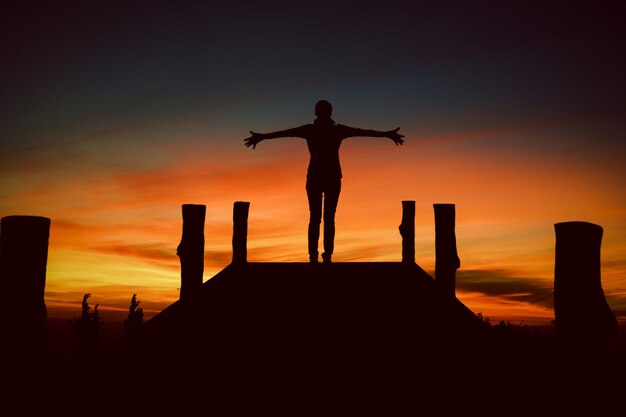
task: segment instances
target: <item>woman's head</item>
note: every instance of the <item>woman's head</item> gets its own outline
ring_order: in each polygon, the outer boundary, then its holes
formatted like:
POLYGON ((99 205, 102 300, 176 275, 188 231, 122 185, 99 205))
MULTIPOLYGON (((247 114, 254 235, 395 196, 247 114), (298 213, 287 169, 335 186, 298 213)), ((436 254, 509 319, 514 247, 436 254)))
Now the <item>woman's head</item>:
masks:
POLYGON ((318 118, 325 119, 330 119, 332 114, 332 107, 331 103, 325 100, 321 100, 316 103, 315 110, 315 114, 318 118))

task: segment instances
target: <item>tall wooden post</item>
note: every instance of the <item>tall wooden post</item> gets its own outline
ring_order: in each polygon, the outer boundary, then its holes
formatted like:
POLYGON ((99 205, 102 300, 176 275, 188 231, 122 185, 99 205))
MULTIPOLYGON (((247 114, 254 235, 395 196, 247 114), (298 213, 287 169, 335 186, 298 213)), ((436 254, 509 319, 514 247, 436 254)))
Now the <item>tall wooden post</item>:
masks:
POLYGON ((177 254, 180 258, 181 268, 181 277, 180 298, 184 299, 188 297, 202 285, 204 268, 204 248, 205 244, 204 235, 204 229, 206 209, 206 205, 184 204, 182 207, 183 224, 181 241, 177 249, 177 254))
POLYGON ((249 207, 251 203, 247 202, 238 201, 234 203, 233 216, 233 230, 232 247, 233 251, 232 256, 232 264, 242 264, 247 262, 247 243, 248 221, 249 207))
POLYGON ((606 341, 615 335, 617 328, 617 320, 607 303, 601 284, 601 275, 600 252, 603 230, 601 226, 585 222, 566 222, 554 224, 556 237, 555 253, 554 301, 556 332, 561 337, 568 338, 575 338, 580 342, 589 342, 594 343, 606 341))
POLYGON ((435 226, 435 247, 436 251, 435 272, 435 277, 436 281, 447 295, 455 297, 455 287, 456 271, 460 266, 460 260, 457 253, 455 230, 455 204, 434 204, 435 226))
POLYGON ((413 263, 415 262, 415 201, 402 201, 402 220, 399 228, 400 234, 402 237, 402 262, 413 263))
POLYGON ((35 216, 6 216, 0 220, 0 279, 3 294, 0 312, 3 332, 6 336, 5 341, 5 347, 15 347, 21 349, 37 348, 42 347, 46 332, 47 311, 44 298, 50 226, 50 218, 35 216))

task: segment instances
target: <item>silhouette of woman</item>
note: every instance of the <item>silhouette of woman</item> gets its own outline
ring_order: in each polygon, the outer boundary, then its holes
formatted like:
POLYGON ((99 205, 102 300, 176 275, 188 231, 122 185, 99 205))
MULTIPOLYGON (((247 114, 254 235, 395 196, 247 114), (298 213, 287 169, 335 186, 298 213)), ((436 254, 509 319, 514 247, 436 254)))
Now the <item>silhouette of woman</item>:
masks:
POLYGON ((334 240, 335 230, 334 219, 341 187, 342 174, 339 157, 339 148, 344 139, 352 137, 376 137, 389 138, 397 145, 402 145, 404 136, 398 133, 400 128, 388 131, 370 130, 355 128, 335 123, 332 119, 332 105, 327 100, 320 100, 315 107, 316 118, 313 123, 290 129, 263 134, 250 131, 251 136, 243 140, 246 146, 255 149, 256 145, 263 140, 290 137, 305 138, 310 154, 310 160, 308 168, 306 186, 310 215, 308 231, 308 250, 311 263, 318 263, 318 244, 322 214, 322 200, 324 199, 323 209, 324 231, 324 252, 322 256, 324 263, 330 263, 334 248, 334 240))

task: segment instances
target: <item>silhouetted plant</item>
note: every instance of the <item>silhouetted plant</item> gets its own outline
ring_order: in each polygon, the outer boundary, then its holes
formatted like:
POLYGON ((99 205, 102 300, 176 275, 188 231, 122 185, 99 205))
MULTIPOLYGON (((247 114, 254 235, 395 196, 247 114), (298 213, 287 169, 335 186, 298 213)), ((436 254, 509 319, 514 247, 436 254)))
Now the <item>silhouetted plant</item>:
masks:
POLYGON ((70 323, 74 331, 77 353, 80 359, 86 359, 99 353, 103 331, 103 324, 98 311, 98 305, 94 306, 94 311, 90 312, 91 309, 89 305, 88 300, 92 294, 88 293, 83 295, 81 315, 72 319, 70 323))
POLYGON ((480 313, 476 313, 476 315, 484 326, 488 328, 491 328, 491 322, 489 318, 483 316, 482 312, 478 312, 480 313))
POLYGON ((124 329, 125 334, 130 337, 135 335, 139 333, 143 325, 143 315, 144 317, 143 309, 138 307, 140 303, 136 298, 136 294, 133 294, 130 304, 128 317, 123 321, 124 329))
POLYGON ((476 316, 480 319, 484 326, 489 329, 494 338, 494 342, 508 344, 514 344, 529 340, 531 336, 531 332, 526 325, 522 321, 518 324, 509 321, 501 320, 493 325, 488 317, 484 317, 482 313, 477 313, 476 316))
POLYGON ((492 328, 496 334, 505 338, 518 338, 523 337, 528 335, 527 326, 523 324, 523 321, 518 324, 511 323, 510 321, 500 320, 496 325, 492 326, 492 328))

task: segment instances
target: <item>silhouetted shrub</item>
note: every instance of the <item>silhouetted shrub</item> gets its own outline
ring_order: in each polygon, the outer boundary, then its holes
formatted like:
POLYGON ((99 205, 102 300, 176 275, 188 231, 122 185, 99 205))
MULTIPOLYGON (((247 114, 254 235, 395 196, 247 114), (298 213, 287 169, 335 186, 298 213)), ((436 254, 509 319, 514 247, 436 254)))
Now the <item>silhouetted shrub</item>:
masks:
POLYGON ((103 330, 103 324, 98 312, 98 305, 94 306, 94 311, 90 312, 91 309, 89 305, 88 300, 92 294, 88 293, 83 295, 81 315, 72 319, 70 322, 74 332, 76 347, 76 352, 80 360, 85 360, 91 358, 100 352, 103 330))
POLYGON ((136 298, 136 294, 133 294, 130 304, 128 317, 123 321, 123 328, 125 333, 128 337, 132 337, 140 332, 143 325, 143 318, 144 316, 143 309, 138 307, 140 303, 136 298))
POLYGON ((497 324, 492 326, 495 333, 503 337, 518 337, 523 336, 528 334, 527 330, 527 326, 523 324, 523 321, 518 324, 511 323, 510 321, 501 320, 497 324))
POLYGON ((489 318, 483 316, 482 312, 478 312, 480 313, 476 313, 476 315, 480 320, 484 327, 491 329, 491 322, 489 318))
POLYGON ((497 349, 515 350, 527 348, 529 343, 533 343, 535 340, 533 332, 522 321, 518 324, 509 321, 501 320, 494 325, 489 318, 483 316, 481 312, 476 314, 486 328, 488 328, 491 334, 492 348, 497 349))

